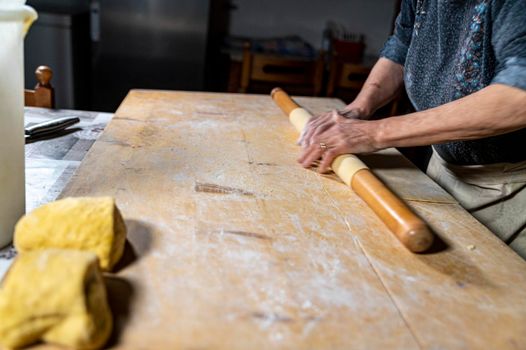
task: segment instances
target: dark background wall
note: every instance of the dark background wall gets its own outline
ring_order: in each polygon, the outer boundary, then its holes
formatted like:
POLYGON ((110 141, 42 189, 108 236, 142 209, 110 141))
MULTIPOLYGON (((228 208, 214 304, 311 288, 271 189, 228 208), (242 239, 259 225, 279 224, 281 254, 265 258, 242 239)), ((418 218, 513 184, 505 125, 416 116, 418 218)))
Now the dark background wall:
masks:
POLYGON ((395 9, 396 1, 391 0, 266 0, 236 0, 237 10, 232 12, 231 19, 231 34, 245 36, 257 36, 262 37, 299 34, 312 45, 318 48, 321 46, 322 36, 325 25, 328 20, 336 21, 346 26, 350 31, 365 34, 367 47, 366 54, 371 55, 377 55, 391 31, 391 25, 395 9))
POLYGON ((237 54, 224 47, 224 37, 228 35, 255 38, 265 38, 295 35, 301 37, 316 48, 320 48, 324 30, 328 21, 339 23, 352 32, 365 35, 366 55, 377 56, 390 32, 397 1, 392 0, 153 0, 27 0, 39 11, 40 17, 26 37, 26 87, 31 89, 35 85, 34 70, 38 65, 49 65, 55 72, 52 82, 56 89, 57 107, 64 108, 114 111, 131 88, 225 91, 231 77, 230 60, 237 54))

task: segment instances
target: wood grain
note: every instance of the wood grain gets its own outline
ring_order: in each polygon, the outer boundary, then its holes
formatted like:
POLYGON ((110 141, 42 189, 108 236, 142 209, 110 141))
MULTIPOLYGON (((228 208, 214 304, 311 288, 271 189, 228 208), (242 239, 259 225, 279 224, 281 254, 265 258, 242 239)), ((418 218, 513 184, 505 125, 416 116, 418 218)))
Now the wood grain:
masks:
MULTIPOLYGON (((373 171, 431 225, 444 244, 428 255, 415 255, 406 250, 361 200, 333 176, 322 176, 297 166, 296 132, 268 96, 146 91, 131 91, 109 126, 93 147, 62 196, 115 195, 129 227, 128 261, 114 278, 109 294, 116 314, 117 331, 111 344, 117 348, 278 349, 323 348, 348 349, 394 348, 405 349, 434 348, 487 348, 510 349, 526 347, 526 263, 468 214, 451 197, 392 150, 364 158, 373 171)), ((297 100, 316 113, 343 106, 338 100, 314 98, 297 100)))

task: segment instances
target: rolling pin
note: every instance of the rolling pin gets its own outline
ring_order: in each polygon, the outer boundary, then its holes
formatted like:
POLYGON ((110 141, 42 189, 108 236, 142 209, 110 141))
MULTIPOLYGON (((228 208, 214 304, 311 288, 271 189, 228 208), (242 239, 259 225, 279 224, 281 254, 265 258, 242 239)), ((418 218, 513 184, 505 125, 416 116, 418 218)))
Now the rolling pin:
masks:
MULTIPOLYGON (((401 242, 405 246, 412 252, 416 253, 423 252, 429 248, 433 241, 433 235, 425 222, 421 219, 398 197, 385 186, 357 156, 346 154, 338 157, 333 161, 331 168, 345 184, 349 186, 376 214, 401 242)), ((275 102, 289 118, 294 127, 301 133, 312 115, 306 110, 300 107, 286 92, 279 88, 275 88, 270 94, 275 102)))

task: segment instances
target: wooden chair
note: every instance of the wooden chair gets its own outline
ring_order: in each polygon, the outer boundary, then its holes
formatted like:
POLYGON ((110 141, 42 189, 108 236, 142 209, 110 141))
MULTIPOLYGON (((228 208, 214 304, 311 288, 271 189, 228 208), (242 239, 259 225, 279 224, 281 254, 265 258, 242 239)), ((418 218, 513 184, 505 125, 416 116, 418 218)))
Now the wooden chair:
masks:
POLYGON ((54 90, 50 82, 52 78, 53 73, 50 67, 44 66, 39 66, 35 72, 37 83, 34 90, 25 90, 25 106, 51 108, 55 108, 54 97, 54 90))
POLYGON ((368 77, 372 67, 366 66, 360 63, 353 62, 353 60, 348 61, 343 57, 338 56, 337 52, 333 52, 330 57, 329 68, 329 79, 327 83, 327 96, 332 97, 338 97, 348 103, 355 99, 368 77))
POLYGON ((327 88, 327 96, 335 97, 339 89, 350 90, 351 94, 358 94, 366 80, 372 68, 361 64, 351 63, 347 63, 334 60, 330 65, 330 69, 329 80, 327 88))
POLYGON ((281 86, 285 88, 290 92, 298 94, 317 96, 321 94, 324 67, 323 54, 315 60, 304 59, 259 53, 255 53, 251 51, 251 43, 244 43, 240 90, 241 93, 253 92, 268 93, 276 86, 281 86))
POLYGON ((354 41, 344 40, 336 38, 332 38, 331 43, 331 50, 329 58, 329 77, 327 85, 327 96, 333 97, 338 96, 346 102, 351 102, 357 96, 368 76, 372 67, 362 64, 365 49, 365 45, 363 39, 359 41, 354 41))

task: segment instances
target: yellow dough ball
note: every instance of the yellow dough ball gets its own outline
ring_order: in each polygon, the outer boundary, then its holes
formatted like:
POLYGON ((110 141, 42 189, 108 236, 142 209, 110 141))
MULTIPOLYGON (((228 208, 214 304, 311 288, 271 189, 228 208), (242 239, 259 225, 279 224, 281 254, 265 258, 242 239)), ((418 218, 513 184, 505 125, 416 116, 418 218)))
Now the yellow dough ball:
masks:
POLYGON ((101 268, 106 271, 111 270, 122 256, 126 238, 126 228, 122 217, 112 197, 104 197, 92 198, 87 197, 83 198, 67 198, 41 206, 25 216, 18 222, 15 229, 14 242, 16 248, 20 253, 49 248, 76 249, 90 251, 96 254, 99 258, 101 268))
POLYGON ((106 292, 96 255, 90 252, 51 249, 31 252, 19 255, 5 277, 0 290, 0 344, 7 348, 18 348, 42 341, 66 346, 78 349, 97 349, 103 346, 111 333, 112 319, 108 305, 106 292))

